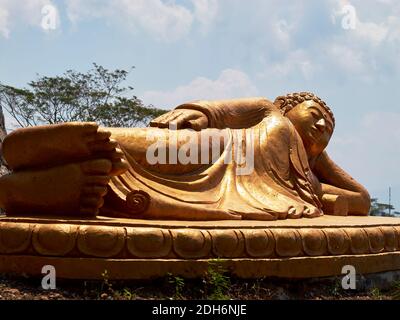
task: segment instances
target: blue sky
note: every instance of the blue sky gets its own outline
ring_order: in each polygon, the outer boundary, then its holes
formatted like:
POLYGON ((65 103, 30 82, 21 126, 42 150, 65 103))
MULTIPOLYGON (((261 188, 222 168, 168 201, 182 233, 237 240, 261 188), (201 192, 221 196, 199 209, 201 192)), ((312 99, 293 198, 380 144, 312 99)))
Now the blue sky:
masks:
MULTIPOLYGON (((111 69, 135 67, 128 78, 128 84, 135 88, 135 94, 146 103, 167 109, 189 100, 261 96, 273 99, 279 95, 294 91, 312 91, 325 100, 335 113, 337 124, 328 152, 345 169, 368 188, 371 194, 384 202, 388 200, 388 187, 392 186, 392 196, 396 209, 400 210, 400 94, 400 2, 396 0, 291 0, 168 0, 0 0, 0 82, 17 86, 24 86, 38 75, 58 75, 69 69, 85 71, 95 62, 111 69), (43 28, 43 19, 49 16, 48 5, 56 9, 55 29, 43 28)), ((14 122, 7 116, 7 127, 12 128, 14 122)))

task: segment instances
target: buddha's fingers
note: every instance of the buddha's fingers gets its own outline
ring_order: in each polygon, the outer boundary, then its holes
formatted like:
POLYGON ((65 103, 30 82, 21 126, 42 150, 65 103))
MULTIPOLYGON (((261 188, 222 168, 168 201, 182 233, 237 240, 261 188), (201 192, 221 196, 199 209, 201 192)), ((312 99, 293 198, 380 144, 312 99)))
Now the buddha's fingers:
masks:
POLYGON ((161 123, 164 123, 166 118, 169 116, 172 111, 165 113, 156 118, 152 120, 151 119, 150 125, 152 126, 156 126, 161 123))
POLYGON ((199 131, 207 128, 208 124, 207 117, 205 120, 202 118, 198 119, 188 121, 189 127, 197 131, 199 131))
POLYGON ((193 118, 193 115, 191 114, 187 114, 180 112, 182 113, 180 113, 173 117, 168 120, 168 124, 169 128, 173 130, 176 129, 182 129, 187 121, 193 118))
POLYGON ((195 120, 199 119, 199 118, 198 114, 194 113, 183 113, 174 119, 170 121, 170 125, 174 128, 180 129, 186 127, 184 128, 188 127, 189 124, 190 126, 191 121, 195 121, 195 120))
POLYGON ((173 110, 157 118, 150 122, 150 125, 156 127, 162 128, 166 128, 170 126, 171 122, 178 118, 179 117, 183 114, 183 112, 179 110, 173 110))

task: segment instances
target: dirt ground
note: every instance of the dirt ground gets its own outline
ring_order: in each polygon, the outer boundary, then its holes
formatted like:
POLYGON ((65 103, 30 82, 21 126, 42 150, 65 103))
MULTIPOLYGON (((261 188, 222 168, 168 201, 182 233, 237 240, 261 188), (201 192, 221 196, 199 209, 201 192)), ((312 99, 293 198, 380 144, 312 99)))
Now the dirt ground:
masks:
POLYGON ((323 279, 315 281, 271 279, 262 279, 252 280, 234 279, 221 274, 214 275, 203 279, 189 280, 170 275, 164 278, 142 281, 108 281, 106 277, 100 281, 57 280, 55 290, 46 290, 42 289, 40 278, 32 278, 17 276, 0 276, 0 300, 131 300, 155 299, 168 300, 190 300, 195 299, 200 300, 204 299, 213 300, 227 299, 236 300, 304 300, 387 300, 400 299, 400 283, 394 283, 392 287, 384 291, 376 288, 371 288, 367 290, 342 290, 340 279, 323 279))

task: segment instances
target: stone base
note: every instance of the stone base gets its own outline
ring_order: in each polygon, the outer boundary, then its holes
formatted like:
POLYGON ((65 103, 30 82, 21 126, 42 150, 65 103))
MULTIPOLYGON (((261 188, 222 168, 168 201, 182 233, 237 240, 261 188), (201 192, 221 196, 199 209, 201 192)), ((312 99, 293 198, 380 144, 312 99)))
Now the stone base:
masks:
POLYGON ((206 273, 211 261, 217 260, 235 276, 243 278, 275 277, 296 278, 326 277, 340 275, 344 265, 354 265, 358 274, 364 274, 400 270, 400 219, 377 217, 350 217, 324 216, 319 218, 275 221, 216 221, 210 222, 113 219, 102 217, 92 220, 73 220, 69 219, 0 217, 0 273, 13 273, 40 276, 43 265, 53 265, 56 269, 58 278, 79 279, 102 279, 105 269, 109 279, 144 279, 164 276, 170 273, 187 277, 199 277, 206 273))

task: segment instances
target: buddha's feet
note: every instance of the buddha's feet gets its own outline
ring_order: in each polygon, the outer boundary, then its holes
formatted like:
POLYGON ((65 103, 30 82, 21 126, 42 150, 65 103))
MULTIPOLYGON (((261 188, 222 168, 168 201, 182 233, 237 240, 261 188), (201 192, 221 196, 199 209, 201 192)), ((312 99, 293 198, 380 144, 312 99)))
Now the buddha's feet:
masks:
POLYGON ((309 204, 304 204, 306 205, 298 205, 292 206, 289 208, 287 216, 285 218, 293 219, 302 218, 300 217, 311 218, 318 217, 323 215, 323 212, 319 209, 309 204))
POLYGON ((105 130, 101 130, 96 123, 88 123, 73 122, 67 123, 18 129, 6 137, 3 143, 3 156, 11 169, 16 171, 21 170, 42 168, 80 161, 103 158, 108 159, 112 162, 112 168, 109 175, 118 175, 127 170, 127 165, 123 157, 122 151, 117 148, 118 145, 116 141, 110 139, 111 133, 105 130))
POLYGON ((106 194, 112 168, 112 164, 110 160, 104 159, 93 160, 54 167, 49 169, 17 172, 11 174, 0 178, 0 205, 5 208, 8 214, 38 214, 42 215, 51 214, 77 216, 95 216, 104 203, 103 198, 106 194))
POLYGON ((299 202, 294 202, 291 204, 286 204, 282 202, 278 204, 280 205, 275 205, 273 209, 261 208, 256 209, 253 211, 243 213, 236 210, 229 210, 235 213, 241 215, 243 220, 266 220, 289 219, 298 219, 303 217, 308 218, 312 218, 322 216, 323 212, 314 206, 310 204, 303 204, 299 202))

